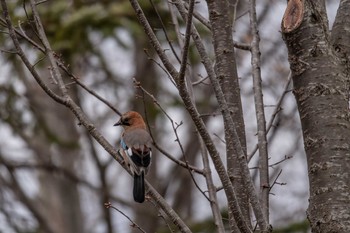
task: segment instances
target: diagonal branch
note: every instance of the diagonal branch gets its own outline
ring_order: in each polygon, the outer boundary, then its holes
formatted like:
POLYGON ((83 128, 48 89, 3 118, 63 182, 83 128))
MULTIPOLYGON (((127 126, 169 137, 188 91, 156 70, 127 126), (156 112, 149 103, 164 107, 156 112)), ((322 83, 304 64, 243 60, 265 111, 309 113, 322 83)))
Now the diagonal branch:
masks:
MULTIPOLYGON (((225 231, 219 207, 217 198, 216 189, 212 178, 212 174, 209 162, 208 153, 204 143, 198 131, 196 135, 200 142, 200 146, 203 164, 204 166, 203 172, 205 177, 209 195, 209 199, 214 220, 218 233, 225 232, 225 231)), ((168 3, 170 12, 172 17, 172 21, 174 25, 179 44, 183 47, 182 54, 183 56, 182 65, 185 64, 186 65, 184 56, 184 53, 188 54, 188 47, 190 39, 191 25, 192 19, 191 15, 193 14, 196 17, 194 13, 194 1, 190 1, 190 6, 188 10, 188 14, 186 28, 185 42, 183 41, 181 37, 178 20, 175 13, 175 8, 172 4, 168 3), (183 44, 185 43, 185 46, 183 44)), ((187 72, 187 80, 188 84, 187 88, 190 90, 191 96, 192 101, 195 102, 192 88, 193 90, 192 84, 189 79, 189 72, 187 72)), ((180 70, 180 77, 181 75, 181 69, 185 69, 182 66, 180 70)))
POLYGON ((34 20, 39 36, 39 37, 43 44, 45 50, 45 54, 48 56, 52 69, 52 73, 53 73, 52 77, 55 82, 57 82, 60 89, 64 97, 68 97, 68 92, 66 87, 64 83, 56 61, 54 53, 47 38, 36 7, 36 3, 35 0, 30 0, 31 7, 33 14, 34 20))
POLYGON ((13 42, 16 49, 16 51, 18 55, 22 60, 25 65, 32 74, 34 78, 36 81, 45 92, 53 99, 57 102, 63 104, 65 103, 65 99, 58 95, 47 86, 33 66, 28 59, 22 49, 19 42, 11 20, 5 0, 1 0, 1 4, 3 11, 4 18, 8 29, 9 30, 9 34, 13 42))
MULTIPOLYGON (((291 72, 290 72, 287 79, 286 83, 283 89, 284 90, 279 99, 278 100, 273 112, 269 121, 267 125, 266 133, 268 134, 273 125, 273 123, 277 115, 281 110, 281 106, 285 96, 288 92, 288 88, 291 82, 291 77, 292 79, 291 72)), ((257 143, 253 150, 247 155, 248 164, 250 161, 254 156, 258 149, 258 145, 257 143)))
POLYGON ((173 78, 178 76, 178 73, 173 65, 170 60, 169 60, 162 47, 151 27, 144 13, 137 0, 130 0, 130 2, 136 13, 136 15, 139 21, 143 27, 146 34, 147 35, 152 46, 156 51, 159 57, 167 70, 173 78))
MULTIPOLYGON (((180 96, 181 96, 187 109, 191 116, 202 138, 206 145, 224 188, 229 205, 228 204, 229 209, 233 214, 239 228, 244 232, 251 232, 245 220, 237 200, 237 198, 231 182, 217 150, 212 142, 203 122, 193 104, 189 95, 186 91, 186 87, 184 81, 180 79, 178 83, 180 96)), ((250 190, 249 194, 254 195, 255 190, 251 180, 249 170, 246 162, 245 155, 241 147, 237 133, 235 129, 235 125, 230 115, 229 110, 222 91, 216 76, 211 62, 198 32, 192 24, 192 37, 194 41, 208 75, 212 83, 215 94, 222 112, 224 121, 226 121, 230 131, 234 138, 235 145, 239 152, 240 163, 242 167, 247 167, 243 173, 250 190)), ((186 21, 187 16, 186 11, 181 1, 176 0, 176 5, 184 21, 186 21)), ((233 224, 230 228, 234 228, 233 224)))
POLYGON ((181 65, 179 73, 179 80, 181 80, 185 78, 187 63, 188 54, 189 50, 189 46, 191 37, 192 21, 192 19, 194 8, 194 0, 190 0, 189 8, 188 10, 188 14, 186 22, 186 28, 184 45, 182 51, 182 56, 181 65))

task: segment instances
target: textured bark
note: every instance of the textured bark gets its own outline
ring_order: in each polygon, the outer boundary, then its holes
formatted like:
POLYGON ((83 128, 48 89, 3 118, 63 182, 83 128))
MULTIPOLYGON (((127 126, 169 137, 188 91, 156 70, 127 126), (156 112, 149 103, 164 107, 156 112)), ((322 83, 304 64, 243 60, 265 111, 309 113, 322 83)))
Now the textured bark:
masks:
MULTIPOLYGON (((237 200, 235 192, 227 172, 216 148, 205 126, 203 121, 200 117, 198 111, 195 107, 186 88, 186 84, 183 79, 179 78, 177 74, 174 79, 176 80, 179 92, 184 104, 205 144, 212 159, 213 163, 222 183, 228 202, 229 211, 231 211, 235 217, 237 225, 241 230, 243 232, 251 232, 251 231, 242 214, 241 209, 237 200)), ((198 52, 201 57, 202 61, 212 85, 216 97, 225 121, 230 123, 225 125, 229 127, 230 133, 234 138, 233 143, 239 153, 240 153, 238 157, 243 172, 242 173, 249 191, 249 195, 253 196, 256 194, 251 180, 244 153, 241 146, 234 122, 233 122, 223 93, 214 71, 212 65, 200 36, 196 28, 192 24, 192 36, 198 52)), ((183 19, 187 19, 185 10, 181 3, 178 0, 176 5, 183 19)), ((262 228, 265 228, 265 223, 261 218, 257 218, 262 228)), ((257 208, 253 209, 259 216, 261 211, 257 208)), ((159 52, 158 55, 163 60, 164 58, 163 54, 159 52)), ((163 65, 168 67, 168 62, 164 60, 163 65)), ((173 74, 173 70, 169 70, 169 74, 173 74)), ((213 11, 215 15, 217 12, 213 11)), ((188 35, 187 30, 186 31, 186 35, 188 35)))
POLYGON ((344 66, 347 77, 348 86, 349 88, 350 63, 349 65, 350 57, 350 28, 347 26, 350 25, 350 0, 341 0, 340 3, 335 21, 332 29, 331 40, 332 45, 337 55, 341 59, 344 66))
POLYGON ((251 47, 251 60, 252 68, 253 84, 254 96, 255 108, 257 124, 257 130, 259 154, 259 169, 260 191, 260 202, 262 209, 264 215, 265 221, 269 222, 269 193, 270 189, 269 178, 269 162, 267 138, 266 122, 265 117, 265 109, 263 97, 262 82, 261 73, 260 38, 258 30, 257 16, 256 9, 256 4, 255 0, 250 0, 250 8, 249 12, 250 18, 250 24, 252 36, 251 47))
MULTIPOLYGON (((243 116, 237 70, 232 35, 232 20, 228 10, 229 8, 228 2, 224 1, 207 1, 209 10, 210 21, 213 35, 213 41, 216 59, 216 72, 220 85, 225 97, 231 116, 235 123, 237 133, 239 137, 242 148, 246 154, 246 149, 245 128, 243 116)), ((241 170, 237 159, 238 154, 232 142, 233 136, 229 134, 228 126, 225 124, 225 134, 227 163, 227 168, 230 179, 236 191, 236 196, 242 211, 242 213, 248 223, 250 224, 249 202, 247 193, 244 187, 244 183, 241 174, 241 170)), ((229 220, 233 220, 231 215, 229 220)))
POLYGON ((308 213, 308 217, 311 224, 312 232, 350 232, 350 197, 349 193, 350 151, 350 136, 349 105, 347 97, 348 93, 346 78, 349 74, 344 67, 342 62, 336 54, 330 41, 327 18, 324 3, 320 1, 307 1, 302 5, 304 13, 301 24, 290 31, 286 30, 283 26, 285 22, 282 22, 282 27, 284 39, 288 48, 290 65, 294 84, 294 92, 298 105, 301 120, 304 139, 304 145, 307 156, 309 175, 310 195, 308 213))

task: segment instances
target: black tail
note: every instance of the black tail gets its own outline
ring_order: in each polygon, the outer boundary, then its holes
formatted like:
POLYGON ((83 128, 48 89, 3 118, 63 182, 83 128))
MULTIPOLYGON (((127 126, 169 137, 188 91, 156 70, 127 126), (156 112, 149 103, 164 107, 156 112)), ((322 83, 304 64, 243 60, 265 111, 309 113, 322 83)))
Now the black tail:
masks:
POLYGON ((133 196, 135 201, 139 203, 143 203, 145 199, 145 192, 144 177, 144 173, 142 170, 140 175, 134 174, 134 179, 133 196))

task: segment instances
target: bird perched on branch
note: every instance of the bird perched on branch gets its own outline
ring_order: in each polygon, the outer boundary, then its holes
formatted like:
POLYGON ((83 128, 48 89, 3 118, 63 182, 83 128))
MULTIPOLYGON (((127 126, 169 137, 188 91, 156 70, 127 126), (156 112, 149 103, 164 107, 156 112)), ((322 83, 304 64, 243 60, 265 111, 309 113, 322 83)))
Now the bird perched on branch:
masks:
POLYGON ((127 165, 129 166, 134 178, 133 196, 135 201, 140 203, 144 202, 145 198, 145 192, 144 175, 147 174, 149 167, 151 163, 151 148, 152 140, 148 132, 144 121, 141 115, 134 111, 128 111, 122 115, 120 119, 114 126, 122 126, 124 130, 120 141, 121 147, 119 151, 127 165))

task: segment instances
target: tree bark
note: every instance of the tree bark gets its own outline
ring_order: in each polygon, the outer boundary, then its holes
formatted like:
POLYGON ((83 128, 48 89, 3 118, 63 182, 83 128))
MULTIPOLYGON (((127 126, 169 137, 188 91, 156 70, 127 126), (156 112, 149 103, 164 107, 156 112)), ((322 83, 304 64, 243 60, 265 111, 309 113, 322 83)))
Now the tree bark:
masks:
MULTIPOLYGON (((246 153, 245 124, 244 123, 243 114, 237 70, 232 34, 232 19, 230 15, 228 2, 224 1, 207 1, 211 26, 213 35, 213 43, 215 51, 216 61, 215 70, 232 118, 235 122, 237 133, 239 137, 242 149, 246 153)), ((229 133, 228 126, 225 124, 225 133, 227 165, 227 171, 231 181, 236 191, 237 199, 242 211, 243 215, 250 227, 249 199, 245 188, 243 179, 241 175, 241 170, 238 161, 238 153, 233 144, 233 136, 229 133)), ((232 214, 229 211, 229 217, 230 221, 234 221, 232 214)), ((231 225, 235 225, 233 222, 231 225)))
MULTIPOLYGON (((310 197, 308 211, 308 218, 311 224, 312 232, 334 232, 341 233, 350 232, 350 200, 349 189, 350 155, 350 130, 348 92, 346 81, 349 74, 344 67, 342 62, 337 55, 330 41, 330 36, 324 2, 320 1, 310 1, 290 0, 282 22, 283 37, 288 48, 290 65, 294 84, 294 92, 297 102, 301 120, 304 139, 304 145, 307 157, 309 174, 310 197)), ((341 1, 348 4, 349 1, 341 1)))

